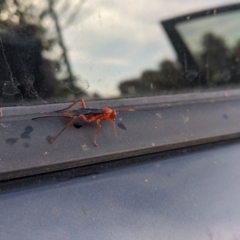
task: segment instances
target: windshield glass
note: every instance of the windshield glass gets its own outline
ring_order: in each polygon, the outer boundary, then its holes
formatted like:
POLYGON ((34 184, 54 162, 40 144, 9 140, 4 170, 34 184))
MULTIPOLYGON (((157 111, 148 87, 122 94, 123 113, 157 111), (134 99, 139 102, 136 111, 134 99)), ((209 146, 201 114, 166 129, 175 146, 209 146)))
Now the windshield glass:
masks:
POLYGON ((63 0, 59 1, 49 0, 40 1, 24 0, 3 0, 0 4, 0 102, 1 106, 28 105, 70 101, 81 98, 90 99, 102 99, 160 95, 204 90, 215 87, 238 85, 240 70, 239 60, 240 56, 239 49, 240 45, 239 20, 240 10, 227 12, 222 16, 216 11, 208 16, 204 16, 200 19, 194 19, 191 15, 171 29, 184 41, 173 39, 162 25, 162 21, 167 18, 191 13, 224 4, 229 4, 229 0, 194 1, 181 1, 153 0, 150 5, 147 1, 134 2, 116 1, 94 1, 79 0, 71 1, 63 0), (184 55, 180 55, 176 49, 179 43, 191 59, 193 68, 186 66, 184 55))

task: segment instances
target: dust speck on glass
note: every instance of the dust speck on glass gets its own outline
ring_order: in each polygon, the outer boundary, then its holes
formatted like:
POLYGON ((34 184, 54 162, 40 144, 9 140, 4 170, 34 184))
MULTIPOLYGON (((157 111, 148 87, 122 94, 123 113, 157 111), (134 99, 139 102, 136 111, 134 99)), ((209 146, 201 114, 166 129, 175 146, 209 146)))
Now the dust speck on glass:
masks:
POLYGON ((240 4, 223 11, 217 11, 220 6, 229 4, 229 0, 205 0, 201 1, 167 0, 137 1, 70 0, 1 0, 0 5, 0 106, 29 105, 72 101, 78 98, 93 99, 123 98, 130 97, 148 96, 222 89, 239 87, 240 79, 240 4), (206 10, 206 12, 196 17, 196 12, 206 10))

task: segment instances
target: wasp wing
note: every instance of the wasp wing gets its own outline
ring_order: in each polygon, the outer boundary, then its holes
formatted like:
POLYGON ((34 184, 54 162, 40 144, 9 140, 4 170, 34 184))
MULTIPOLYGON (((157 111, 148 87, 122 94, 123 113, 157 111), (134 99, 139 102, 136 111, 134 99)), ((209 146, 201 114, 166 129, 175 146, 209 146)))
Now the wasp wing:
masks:
POLYGON ((84 114, 83 115, 100 114, 104 113, 103 109, 85 108, 87 109, 83 109, 75 110, 73 111, 77 114, 76 115, 84 114))

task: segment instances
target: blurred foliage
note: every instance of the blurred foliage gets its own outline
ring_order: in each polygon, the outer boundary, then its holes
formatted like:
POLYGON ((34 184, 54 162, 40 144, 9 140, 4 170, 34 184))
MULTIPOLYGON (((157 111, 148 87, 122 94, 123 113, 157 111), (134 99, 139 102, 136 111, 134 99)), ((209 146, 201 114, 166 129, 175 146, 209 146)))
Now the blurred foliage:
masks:
POLYGON ((232 64, 231 57, 231 53, 230 49, 228 49, 225 42, 222 38, 215 36, 211 33, 208 33, 203 36, 202 43, 203 50, 200 54, 200 69, 204 77, 204 81, 206 85, 212 86, 221 84, 229 82, 231 78, 231 68, 232 64))
MULTIPOLYGON (((67 50, 62 37, 61 31, 63 27, 67 28, 71 23, 79 12, 84 0, 75 1, 74 5, 69 0, 44 0, 40 1, 36 0, 0 0, 0 22, 1 34, 5 33, 15 38, 16 44, 19 38, 24 37, 39 39, 41 42, 41 46, 39 50, 41 53, 41 63, 39 67, 41 70, 42 83, 47 83, 40 88, 46 89, 45 94, 44 91, 39 96, 44 99, 49 98, 56 100, 57 97, 66 100, 71 100, 77 97, 81 97, 86 95, 83 89, 76 85, 78 79, 73 73, 69 62, 67 50), (70 82, 75 90, 73 91, 70 89, 66 88, 66 83, 70 82)), ((34 83, 36 90, 41 92, 40 89, 37 89, 36 83, 34 83)), ((11 62, 9 58, 13 56, 6 56, 8 61, 11 62)), ((2 47, 6 47, 4 46, 9 43, 3 43, 2 47)), ((21 86, 21 80, 17 79, 21 86)))
MULTIPOLYGON (((182 67, 178 61, 163 60, 160 64, 158 70, 145 70, 139 78, 131 79, 122 81, 118 86, 122 96, 139 96, 156 95, 168 92, 178 92, 197 89, 206 89, 216 87, 232 86, 234 84, 240 84, 240 39, 233 48, 228 48, 224 40, 224 39, 211 33, 206 33, 202 38, 202 51, 195 56, 198 63, 199 69, 197 75, 201 76, 202 81, 196 81, 196 84, 190 84, 186 76, 188 73, 184 72, 182 67)), ((191 74, 190 69, 189 74, 191 74)))
POLYGON ((182 72, 180 67, 177 63, 167 60, 161 62, 157 71, 152 70, 148 70, 144 71, 139 79, 134 79, 123 81, 119 86, 120 91, 123 96, 131 95, 132 96, 147 95, 151 95, 158 94, 164 90, 172 90, 180 88, 184 86, 184 81, 182 76, 182 72))

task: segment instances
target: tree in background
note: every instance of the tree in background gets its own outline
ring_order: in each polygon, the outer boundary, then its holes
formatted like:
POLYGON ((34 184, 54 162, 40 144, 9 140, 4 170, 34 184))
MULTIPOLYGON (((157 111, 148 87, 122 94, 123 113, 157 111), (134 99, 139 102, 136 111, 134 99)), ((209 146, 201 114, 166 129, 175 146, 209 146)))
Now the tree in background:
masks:
POLYGON ((185 77, 182 66, 177 62, 167 60, 163 60, 160 64, 158 70, 145 70, 139 78, 132 79, 123 81, 118 85, 122 96, 136 96, 160 94, 167 92, 179 91, 185 91, 191 89, 206 89, 210 87, 219 87, 227 85, 230 86, 235 84, 240 84, 240 39, 233 48, 229 48, 222 37, 217 36, 212 33, 205 33, 202 38, 202 51, 196 55, 199 65, 199 71, 197 74, 202 76, 203 82, 196 84, 190 84, 185 77))
POLYGON ((41 55, 42 59, 41 66, 42 82, 43 86, 40 89, 50 89, 47 95, 42 94, 42 97, 55 98, 55 97, 68 98, 73 98, 85 95, 84 91, 76 85, 78 79, 74 75, 70 64, 67 50, 62 35, 62 29, 68 27, 79 13, 85 0, 81 0, 72 2, 67 0, 44 0, 40 1, 36 0, 0 0, 0 28, 6 32, 20 36, 28 36, 32 35, 41 40, 41 55))
POLYGON ((226 44, 223 38, 216 36, 212 33, 207 33, 203 36, 202 43, 203 52, 200 55, 200 69, 204 77, 206 85, 210 86, 219 85, 227 83, 232 80, 231 79, 231 68, 232 64, 231 53, 226 44))
POLYGON ((239 40, 234 47, 232 53, 232 60, 233 64, 232 67, 234 83, 240 83, 240 40, 239 40))
POLYGON ((180 89, 184 87, 185 85, 181 68, 178 63, 168 60, 163 60, 160 64, 158 70, 145 70, 139 79, 135 79, 129 80, 124 81, 119 84, 119 88, 123 96, 132 95, 138 96, 147 95, 156 95, 163 92, 168 91, 172 91, 180 89))

